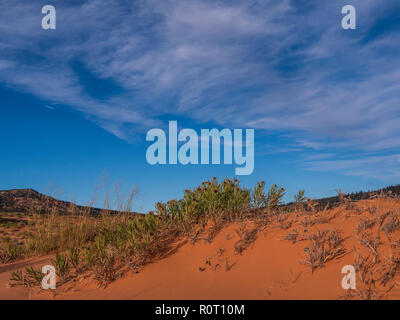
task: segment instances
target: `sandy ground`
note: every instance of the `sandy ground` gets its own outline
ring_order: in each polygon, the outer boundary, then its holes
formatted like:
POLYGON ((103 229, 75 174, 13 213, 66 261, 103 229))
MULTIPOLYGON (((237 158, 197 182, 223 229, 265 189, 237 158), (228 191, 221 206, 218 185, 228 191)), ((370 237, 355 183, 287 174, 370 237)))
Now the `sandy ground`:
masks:
MULTIPOLYGON (((234 247, 239 239, 237 223, 232 223, 223 228, 210 243, 202 239, 193 244, 184 239, 176 242, 176 253, 146 266, 138 273, 130 273, 112 283, 105 288, 99 288, 95 282, 88 280, 79 281, 72 286, 58 287, 55 295, 48 292, 33 292, 27 289, 8 287, 9 277, 12 270, 30 265, 41 266, 49 263, 50 257, 22 261, 7 265, 0 265, 0 299, 337 299, 343 297, 346 293, 341 284, 344 276, 341 272, 343 265, 354 265, 356 253, 369 254, 369 248, 361 245, 356 235, 356 230, 359 220, 375 219, 389 210, 396 211, 400 209, 400 201, 390 200, 370 200, 357 203, 355 208, 347 209, 343 207, 320 213, 291 213, 284 222, 272 222, 262 231, 258 232, 256 240, 241 254, 236 253, 234 247), (339 229, 344 239, 345 254, 326 263, 312 273, 310 267, 304 263, 307 256, 304 249, 310 246, 310 240, 300 240, 319 231, 339 229), (305 219, 314 219, 322 216, 332 218, 328 223, 318 223, 309 227, 304 225, 305 219), (290 232, 298 232, 300 241, 294 242, 285 239, 290 232)), ((380 297, 386 299, 400 299, 400 292, 396 275, 387 286, 378 285, 376 290, 383 294, 392 286, 390 292, 380 297)), ((379 235, 378 225, 365 232, 381 238, 380 251, 384 260, 397 249, 390 248, 384 235, 379 235)), ((357 289, 364 290, 364 285, 357 274, 357 289)))

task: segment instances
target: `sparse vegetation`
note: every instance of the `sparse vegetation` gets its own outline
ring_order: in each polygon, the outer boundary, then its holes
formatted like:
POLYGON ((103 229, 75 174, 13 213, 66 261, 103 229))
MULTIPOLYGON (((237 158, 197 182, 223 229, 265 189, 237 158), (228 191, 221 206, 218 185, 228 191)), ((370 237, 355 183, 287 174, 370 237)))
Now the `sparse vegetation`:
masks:
POLYGON ((275 208, 282 203, 282 198, 284 197, 285 193, 285 192, 284 188, 280 187, 279 187, 275 184, 273 184, 270 188, 268 192, 267 197, 266 206, 269 208, 275 208))
POLYGON ((27 267, 24 272, 21 270, 17 270, 11 273, 10 284, 12 286, 16 286, 35 287, 40 285, 42 280, 44 276, 40 269, 36 269, 32 267, 27 267))
MULTIPOLYGON (((356 226, 354 234, 366 256, 359 255, 354 263, 363 286, 347 295, 364 299, 379 298, 377 283, 390 289, 396 276, 400 270, 400 241, 396 232, 400 230, 399 212, 393 210, 380 215, 382 209, 375 206, 373 202, 355 207, 351 196, 338 192, 339 204, 328 210, 329 201, 321 208, 321 202, 305 198, 305 191, 301 190, 294 196, 294 203, 281 205, 286 190, 274 184, 266 189, 266 183, 261 181, 252 189, 243 187, 237 179, 219 181, 214 178, 193 189, 185 190, 182 198, 156 204, 156 210, 145 215, 136 215, 129 213, 133 196, 130 196, 126 205, 119 203, 118 208, 127 212, 112 213, 108 206, 109 200, 105 201, 107 209, 94 215, 88 210, 84 212, 71 208, 70 214, 61 214, 54 210, 39 214, 32 211, 29 218, 23 217, 24 223, 18 224, 13 213, 4 220, 0 227, 7 231, 18 227, 23 237, 15 239, 12 232, 2 234, 0 250, 0 262, 5 263, 33 256, 52 254, 52 261, 62 285, 84 274, 90 275, 103 286, 120 277, 128 270, 139 271, 143 265, 171 254, 171 244, 180 240, 189 240, 193 244, 200 240, 210 244, 222 229, 232 222, 236 230, 228 236, 235 238, 233 254, 238 257, 253 244, 263 230, 265 236, 273 224, 274 231, 281 232, 278 238, 290 241, 294 245, 304 245, 305 259, 300 262, 310 267, 312 274, 331 260, 341 258, 352 250, 344 246, 345 238, 336 228, 338 220, 333 229, 319 230, 320 224, 327 224, 344 212, 354 219, 356 226), (380 247, 384 240, 390 243, 390 252, 384 252, 380 247), (379 237, 380 232, 385 236, 379 237)), ((11 284, 32 287, 39 286, 43 275, 39 269, 15 270, 10 277, 11 284)), ((213 270, 228 271, 237 263, 231 264, 226 256, 222 257, 225 249, 220 248, 218 265, 213 262, 213 270)), ((393 194, 381 193, 373 197, 381 199, 392 199, 393 194)), ((211 268, 200 266, 199 272, 207 271, 211 268)))
POLYGON ((236 242, 234 246, 235 252, 240 255, 242 255, 242 252, 250 246, 256 239, 258 231, 259 231, 257 227, 249 227, 246 222, 239 222, 238 224, 238 228, 236 229, 235 230, 239 237, 239 241, 236 242))
MULTIPOLYGON (((273 185, 265 193, 265 182, 259 182, 253 190, 242 187, 237 179, 226 179, 221 182, 214 178, 193 189, 185 191, 182 199, 156 204, 156 212, 141 216, 128 213, 111 214, 109 208, 96 215, 90 214, 90 209, 84 212, 72 206, 70 215, 59 215, 54 209, 44 215, 41 208, 41 215, 33 213, 34 218, 29 223, 29 231, 22 245, 17 246, 11 245, 2 249, 0 257, 3 261, 8 262, 19 258, 54 253, 55 257, 52 262, 61 278, 65 281, 76 275, 76 271, 92 271, 96 279, 101 283, 106 283, 115 279, 122 274, 122 270, 126 265, 131 269, 137 269, 152 260, 154 255, 163 251, 162 246, 168 245, 168 238, 184 235, 192 235, 211 222, 206 239, 210 242, 226 222, 235 220, 242 221, 249 215, 255 215, 264 208, 273 212, 280 205, 284 192, 283 188, 273 185)), ((240 241, 237 245, 237 252, 242 252, 255 238, 258 228, 244 232, 240 241)), ((119 201, 118 208, 130 209, 132 201, 131 195, 126 206, 119 201)), ((20 273, 15 273, 13 278, 18 279, 20 273)), ((104 203, 109 204, 109 199, 104 203)))
POLYGON ((267 196, 265 192, 265 181, 261 181, 257 183, 252 194, 252 206, 257 209, 267 206, 267 196))
POLYGON ((339 230, 328 230, 322 231, 318 230, 317 233, 312 235, 307 239, 311 241, 311 246, 304 249, 307 254, 307 257, 304 263, 309 265, 313 274, 316 268, 321 268, 327 262, 333 259, 338 258, 344 255, 346 251, 343 245, 343 239, 340 234, 339 230))
POLYGON ((301 191, 300 189, 296 195, 295 193, 294 200, 296 208, 296 210, 302 210, 304 207, 304 203, 306 200, 305 195, 305 191, 303 188, 301 191))
POLYGON ((66 276, 69 270, 70 266, 69 267, 69 262, 66 257, 63 254, 57 253, 54 260, 52 260, 52 263, 56 269, 58 275, 59 275, 63 278, 66 276))
POLYGON ((6 246, 0 248, 0 263, 7 263, 23 257, 23 249, 20 245, 10 242, 8 242, 6 246))

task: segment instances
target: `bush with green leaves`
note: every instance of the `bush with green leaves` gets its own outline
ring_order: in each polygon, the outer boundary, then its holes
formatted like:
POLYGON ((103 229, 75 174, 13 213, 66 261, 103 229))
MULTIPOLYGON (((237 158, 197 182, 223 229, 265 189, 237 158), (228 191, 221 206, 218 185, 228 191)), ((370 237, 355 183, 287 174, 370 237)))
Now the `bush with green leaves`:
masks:
MULTIPOLYGON (((125 266, 136 268, 146 263, 161 246, 169 240, 173 234, 188 234, 199 225, 204 225, 211 220, 216 225, 220 225, 227 221, 244 218, 242 214, 252 213, 252 209, 268 208, 273 210, 280 205, 285 192, 283 188, 273 185, 266 191, 266 185, 264 181, 258 182, 255 188, 251 190, 241 186, 237 179, 225 179, 220 182, 215 178, 200 184, 197 188, 185 190, 182 199, 156 203, 156 214, 134 215, 128 213, 115 215, 105 213, 94 217, 87 215, 59 216, 53 213, 41 220, 34 226, 33 235, 26 240, 23 252, 26 256, 39 254, 56 253, 53 263, 59 276, 65 281, 77 274, 69 271, 93 271, 99 281, 111 281, 117 277, 117 272, 125 266)), ((31 269, 28 280, 18 272, 13 275, 14 279, 32 282, 35 276, 31 269)), ((14 249, 10 249, 8 255, 14 257, 20 253, 14 249)))
POLYGON ((67 251, 68 259, 73 268, 78 268, 80 263, 80 249, 78 248, 70 247, 67 251))
POLYGON ((298 192, 294 197, 295 202, 297 203, 301 203, 305 201, 305 197, 304 196, 305 194, 305 190, 303 189, 301 190, 298 191, 298 192))
POLYGON ((85 268, 88 269, 93 265, 94 261, 94 255, 93 251, 91 247, 91 245, 88 246, 83 248, 82 251, 83 259, 83 263, 85 268))
POLYGON ((250 190, 240 186, 240 182, 236 179, 226 179, 219 183, 215 177, 210 181, 204 182, 199 186, 193 190, 189 189, 185 190, 183 198, 179 200, 172 200, 165 203, 156 203, 157 214, 165 220, 176 223, 185 230, 189 229, 193 224, 203 218, 209 217, 214 219, 225 218, 230 218, 246 209, 250 208, 251 203, 250 190))
POLYGON ((55 257, 56 258, 52 260, 52 263, 56 269, 58 275, 59 275, 63 278, 68 274, 70 267, 69 261, 68 261, 67 257, 63 254, 57 253, 55 257))
POLYGON ((10 242, 5 247, 1 247, 0 250, 0 263, 7 263, 23 257, 24 257, 24 253, 23 249, 20 245, 10 242))
POLYGON ((45 275, 41 272, 41 269, 37 269, 33 267, 26 267, 24 273, 21 269, 16 270, 11 273, 10 281, 11 281, 10 285, 13 286, 22 286, 31 287, 38 286, 40 285, 42 280, 45 275))
POLYGON ((268 206, 267 205, 267 197, 265 191, 265 181, 259 181, 255 187, 254 186, 254 190, 252 193, 252 207, 256 209, 257 209, 268 206))
POLYGON ((284 197, 285 193, 285 189, 281 187, 279 187, 275 184, 273 184, 270 188, 267 195, 267 207, 270 208, 275 208, 282 203, 282 198, 284 197))

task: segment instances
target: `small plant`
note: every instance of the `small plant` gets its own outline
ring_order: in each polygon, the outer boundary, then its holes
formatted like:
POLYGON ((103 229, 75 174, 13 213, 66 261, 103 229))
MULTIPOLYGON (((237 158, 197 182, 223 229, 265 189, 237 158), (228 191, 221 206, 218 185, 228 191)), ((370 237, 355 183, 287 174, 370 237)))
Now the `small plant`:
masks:
POLYGON ((344 191, 343 193, 341 189, 336 189, 338 190, 335 190, 337 194, 338 199, 340 203, 345 203, 346 199, 346 194, 344 191))
POLYGON ((358 235, 359 234, 364 231, 373 227, 376 223, 376 219, 372 219, 368 220, 360 219, 358 223, 356 231, 358 235))
POLYGON ((80 257, 80 251, 78 248, 70 247, 67 252, 69 261, 71 263, 72 267, 77 268, 79 267, 80 257))
POLYGON ((105 250, 104 255, 100 256, 95 259, 96 265, 95 263, 94 270, 95 277, 100 283, 101 284, 111 282, 117 278, 116 256, 114 252, 110 250, 111 251, 106 251, 105 250))
POLYGON ((22 285, 26 285, 25 282, 25 278, 24 278, 22 270, 18 270, 20 269, 13 271, 11 274, 10 281, 11 281, 15 282, 10 284, 12 286, 22 285))
POLYGON ((69 262, 65 255, 57 253, 54 260, 52 260, 52 264, 55 266, 57 273, 58 274, 62 277, 64 278, 67 274, 69 270, 70 267, 69 262))
POLYGON ((391 211, 386 214, 389 218, 389 219, 384 225, 382 221, 383 226, 381 228, 386 234, 387 235, 396 231, 400 230, 400 219, 399 214, 395 214, 395 213, 391 211))
POLYGON ((359 240, 360 244, 364 245, 365 247, 371 251, 374 256, 374 257, 377 262, 379 254, 378 253, 378 246, 380 245, 380 241, 379 237, 373 238, 369 235, 365 233, 363 234, 362 234, 360 239, 359 240))
POLYGON ((283 196, 285 195, 285 191, 284 188, 280 187, 279 187, 275 184, 273 185, 272 185, 268 192, 267 199, 267 206, 270 208, 275 208, 279 205, 281 204, 283 196))
POLYGON ((83 248, 83 251, 82 249, 84 263, 86 268, 88 268, 92 266, 94 262, 94 255, 92 250, 90 249, 92 248, 83 248))
POLYGON ((237 234, 238 234, 240 239, 235 243, 234 248, 236 253, 242 256, 242 252, 248 248, 256 239, 257 238, 258 228, 247 229, 246 225, 243 222, 242 226, 240 223, 238 229, 235 230, 237 234))
POLYGON ((0 263, 7 263, 18 259, 23 257, 24 253, 22 247, 17 244, 11 242, 9 243, 8 243, 6 247, 0 248, 0 263))
POLYGON ((35 285, 40 285, 44 275, 41 270, 42 269, 36 269, 32 267, 28 267, 25 269, 27 276, 27 278, 35 285))
POLYGON ((375 257, 370 255, 363 256, 356 252, 356 258, 353 264, 360 280, 360 285, 357 285, 357 289, 355 294, 362 300, 371 300, 377 298, 378 292, 375 290, 376 288, 377 279, 375 277, 376 271, 377 261, 375 257))
POLYGON ((194 224, 198 222, 202 219, 209 218, 216 220, 224 219, 229 220, 239 215, 245 210, 249 208, 251 204, 250 190, 240 186, 240 182, 235 178, 232 180, 226 179, 219 183, 215 177, 210 181, 204 182, 199 186, 193 190, 189 189, 186 190, 182 199, 169 201, 165 204, 161 203, 156 204, 157 213, 164 221, 181 229, 186 233, 191 233, 194 224))
POLYGON ((297 203, 301 203, 305 201, 307 199, 303 196, 305 195, 305 190, 303 189, 299 191, 298 192, 294 197, 295 202, 297 203))
POLYGON ((307 254, 306 264, 310 265, 311 271, 313 274, 315 270, 315 269, 323 265, 324 254, 324 250, 321 244, 318 243, 312 240, 312 244, 310 248, 305 246, 304 250, 307 254))
POLYGON ((254 186, 254 190, 252 193, 252 207, 256 209, 258 209, 266 206, 267 204, 267 198, 265 192, 265 181, 259 181, 255 187, 254 186))
POLYGON ((303 209, 304 203, 306 201, 305 194, 305 190, 303 189, 299 191, 297 192, 299 193, 295 194, 294 199, 297 211, 303 209))
POLYGON ((317 233, 309 237, 308 239, 311 240, 311 246, 304 249, 307 254, 307 258, 304 263, 309 265, 312 273, 318 268, 322 267, 325 263, 336 258, 342 257, 346 252, 345 248, 342 244, 344 240, 340 235, 339 231, 335 230, 328 230, 322 231, 318 230, 317 233))
POLYGON ((12 272, 11 274, 10 281, 12 281, 11 286, 19 286, 32 287, 39 286, 44 276, 40 269, 36 269, 32 267, 27 267, 24 274, 21 270, 17 270, 12 272))

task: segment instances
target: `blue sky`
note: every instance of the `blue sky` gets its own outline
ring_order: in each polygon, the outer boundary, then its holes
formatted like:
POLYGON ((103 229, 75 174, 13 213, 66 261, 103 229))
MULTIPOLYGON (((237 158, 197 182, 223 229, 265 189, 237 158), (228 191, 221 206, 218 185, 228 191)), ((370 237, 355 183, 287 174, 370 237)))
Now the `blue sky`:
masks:
POLYGON ((146 131, 155 127, 166 128, 169 120, 177 120, 181 128, 250 128, 255 128, 255 169, 252 175, 239 177, 244 184, 251 186, 261 179, 287 188, 287 201, 298 189, 305 188, 309 197, 332 196, 336 189, 351 191, 372 189, 400 182, 400 58, 400 3, 394 0, 309 1, 305 0, 189 1, 166 0, 162 1, 38 1, 17 0, 0 3, 0 189, 29 187, 86 205, 93 199, 101 206, 106 186, 120 185, 122 196, 133 186, 140 188, 134 207, 138 212, 151 209, 156 201, 179 197, 184 190, 214 176, 233 177, 235 165, 153 166, 146 163, 146 131), (351 3, 357 10, 357 30, 341 29, 341 7, 351 3), (52 3, 57 11, 57 30, 41 29, 41 7, 52 3))

